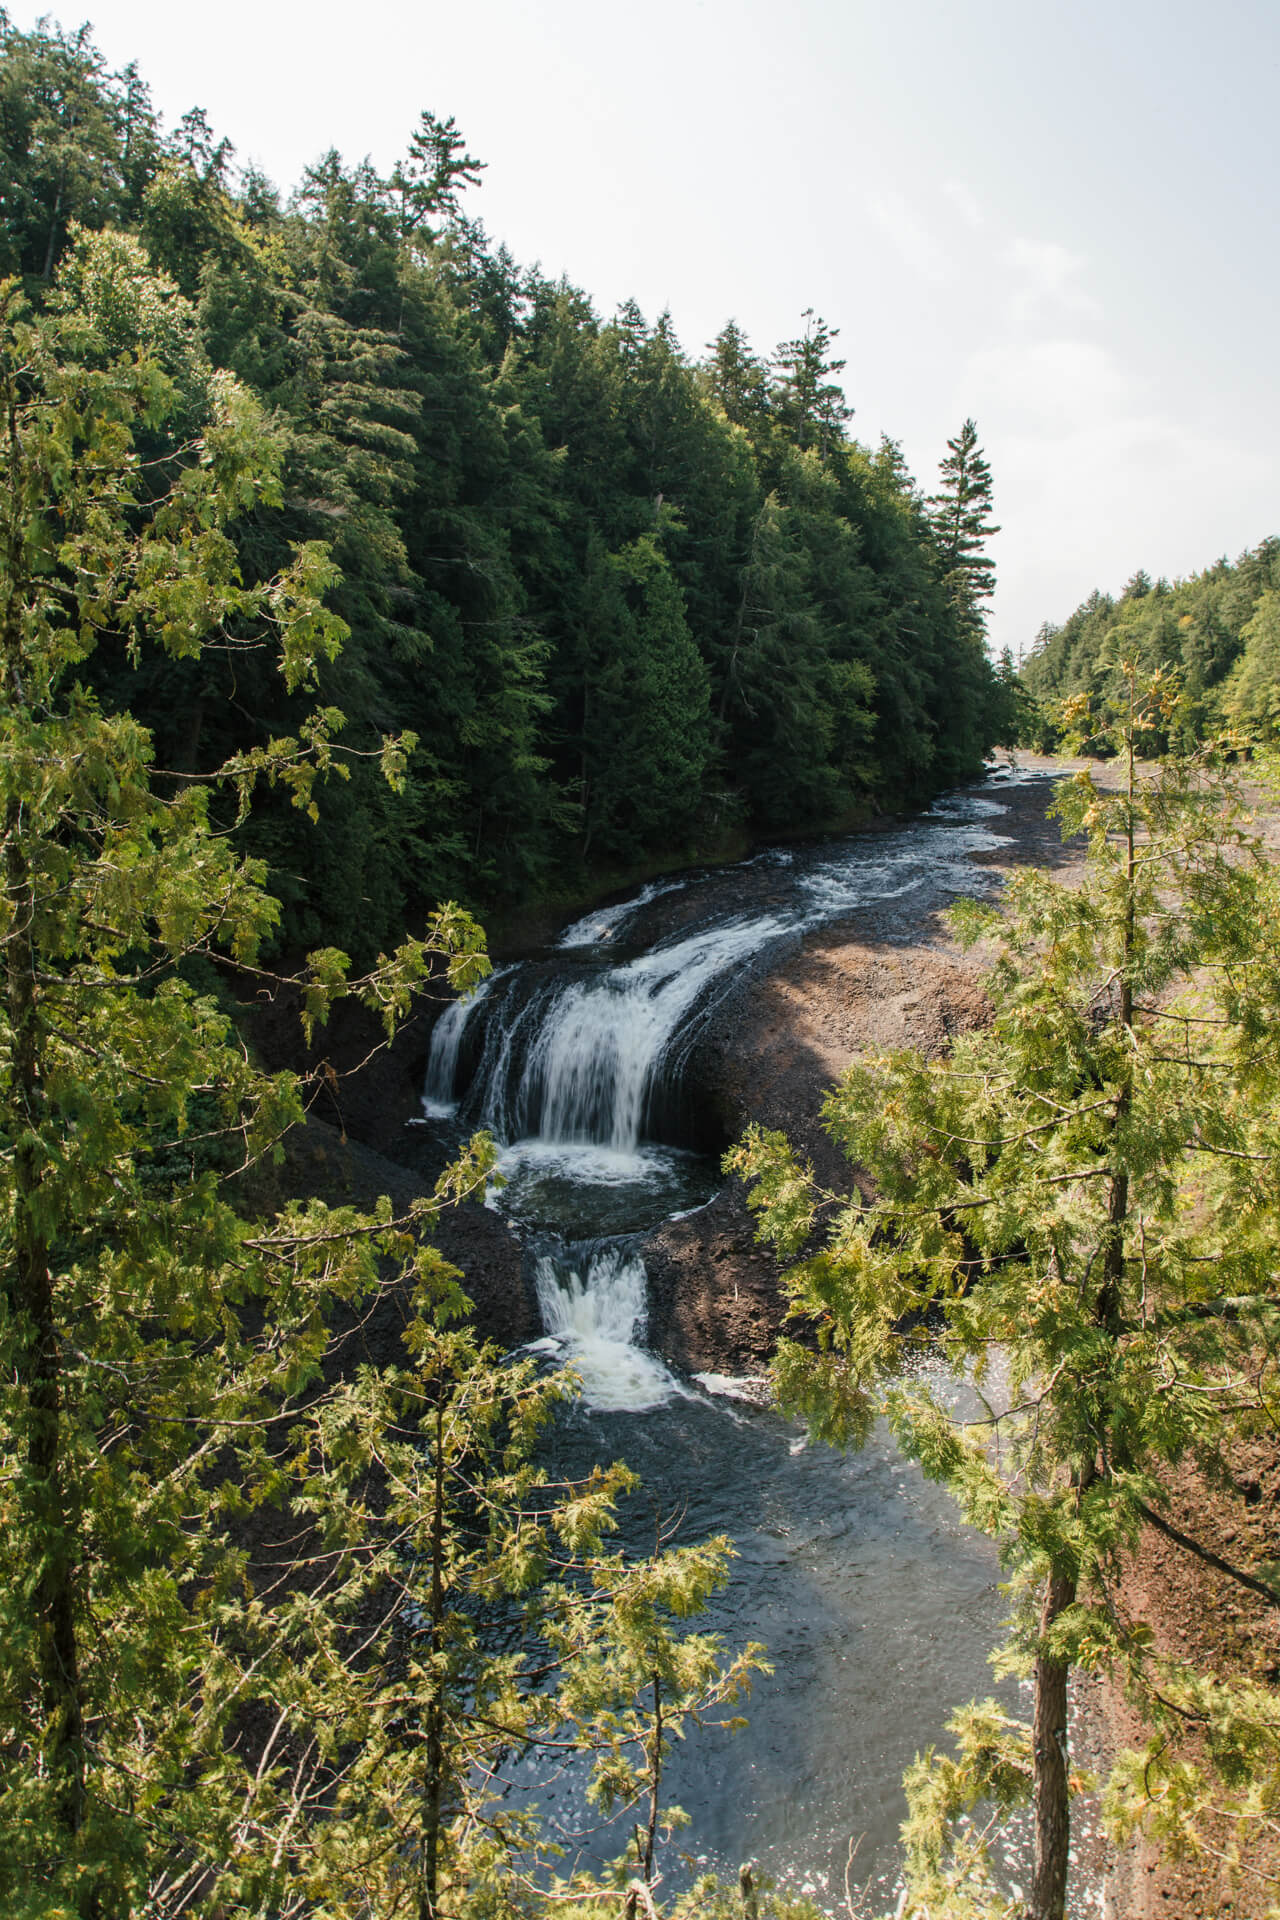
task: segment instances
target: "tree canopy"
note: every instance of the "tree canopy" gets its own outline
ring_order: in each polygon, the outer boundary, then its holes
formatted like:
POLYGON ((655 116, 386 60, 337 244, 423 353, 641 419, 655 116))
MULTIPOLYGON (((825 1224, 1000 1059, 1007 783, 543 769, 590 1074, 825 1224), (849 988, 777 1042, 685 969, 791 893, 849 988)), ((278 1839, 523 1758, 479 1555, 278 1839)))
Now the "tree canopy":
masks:
POLYGON ((1021 683, 1039 709, 1024 716, 1023 739, 1049 747, 1062 733, 1054 718, 1054 705, 1083 694, 1098 700, 1114 697, 1121 688, 1123 662, 1135 662, 1144 673, 1177 670, 1184 694, 1165 731, 1155 736, 1157 746, 1186 747, 1228 725, 1271 742, 1276 734, 1277 678, 1272 603, 1280 582, 1280 541, 1271 537, 1230 563, 1224 557, 1202 571, 1172 583, 1137 570, 1117 598, 1096 591, 1060 625, 1045 624, 1021 669, 1021 683))
MULTIPOLYGON (((195 768, 163 765, 147 727, 97 698, 89 679, 100 647, 136 663, 246 661, 302 701, 345 638, 327 549, 299 541, 282 570, 246 581, 232 530, 281 502, 285 448, 246 389, 193 352, 180 296, 115 239, 106 252, 171 363, 114 348, 115 305, 86 296, 32 316, 13 281, 0 288, 0 853, 0 1200, 8 1255, 0 1304, 0 1512, 7 1548, 0 1594, 0 1888, 13 1916, 250 1915, 461 1916, 519 1912, 556 1866, 535 1819, 504 1802, 502 1762, 541 1748, 585 1756, 597 1805, 646 1807, 645 1841, 625 1868, 648 1883, 673 1812, 660 1801, 662 1757, 688 1723, 739 1698, 760 1660, 753 1646, 732 1657, 686 1625, 724 1576, 724 1540, 629 1559, 607 1543, 628 1473, 604 1466, 573 1486, 550 1482, 533 1455, 538 1431, 571 1382, 485 1347, 466 1322, 466 1297, 425 1234, 442 1206, 484 1184, 493 1150, 480 1136, 406 1214, 291 1202, 265 1215, 259 1205, 283 1133, 303 1117, 297 1077, 254 1068, 219 990, 219 962, 254 968, 280 911, 235 829, 273 786, 305 817, 340 760, 343 715, 327 705, 303 712, 298 730, 195 768), (389 1298, 399 1302, 404 1359, 379 1368, 341 1355, 353 1329, 389 1298), (495 1630, 518 1617, 514 1650, 495 1630)), ((359 979, 335 947, 313 950, 297 979, 308 1030, 354 993, 391 1031, 432 968, 463 989, 487 968, 477 926, 460 908, 448 907, 359 979)), ((399 735, 369 748, 389 789, 401 786, 413 740, 399 735)))
MULTIPOLYGON (((402 802, 390 808, 373 759, 351 758, 318 826, 271 800, 235 828, 244 851, 265 860, 288 946, 335 940, 364 960, 448 894, 478 909, 581 883, 593 862, 615 874, 735 845, 753 833, 830 827, 886 805, 915 803, 979 766, 991 739, 993 672, 954 589, 955 555, 902 465, 852 441, 834 328, 808 311, 797 337, 760 356, 731 321, 702 365, 684 352, 666 315, 651 323, 632 301, 604 320, 581 290, 520 267, 469 211, 484 170, 452 118, 426 110, 388 174, 324 153, 287 198, 235 158, 199 108, 166 133, 135 67, 111 74, 86 30, 20 29, 0 18, 0 270, 20 275, 32 301, 92 303, 104 340, 123 351, 131 328, 174 376, 198 387, 210 367, 231 371, 269 415, 282 455, 278 496, 258 499, 230 536, 245 580, 269 580, 297 542, 326 542, 340 571, 331 603, 350 631, 341 654, 318 665, 320 699, 346 714, 346 742, 365 753, 388 727, 415 734, 402 802), (634 733, 602 773, 584 762, 584 719, 613 703, 634 733), (675 778, 655 785, 652 751, 683 701, 675 778), (666 663, 632 679, 653 635, 666 663), (780 664, 776 715, 762 711, 760 693, 780 664)), ((256 655, 204 654, 163 672, 104 645, 90 669, 103 709, 136 714, 168 765, 265 746, 295 729, 302 705, 256 655)), ((965 567, 988 579, 966 495, 965 567)))

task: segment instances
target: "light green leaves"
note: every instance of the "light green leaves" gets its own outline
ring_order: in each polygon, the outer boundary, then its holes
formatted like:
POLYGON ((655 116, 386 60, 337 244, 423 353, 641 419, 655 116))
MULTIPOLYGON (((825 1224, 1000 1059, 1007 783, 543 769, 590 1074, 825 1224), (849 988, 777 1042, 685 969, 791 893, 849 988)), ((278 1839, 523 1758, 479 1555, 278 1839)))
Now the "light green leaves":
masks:
MULTIPOLYGON (((1146 771, 1136 757, 1153 730, 1169 726, 1179 694, 1167 677, 1142 685, 1128 672, 1123 709, 1104 721, 1081 699, 1073 718, 1094 739, 1105 723, 1121 756, 1111 778, 1085 771, 1058 786, 1063 831, 1088 834, 1088 869, 1079 887, 1030 871, 1015 875, 999 905, 962 908, 954 917, 963 939, 988 943, 991 1021, 934 1062, 909 1054, 861 1059, 826 1098, 824 1120, 856 1171, 846 1196, 820 1195, 783 1138, 751 1132, 729 1161, 751 1184, 762 1235, 796 1263, 785 1280, 802 1339, 781 1344, 774 1372, 781 1400, 826 1439, 856 1445, 884 1411, 904 1449, 955 1493, 968 1519, 1000 1540, 1019 1610, 1008 1659, 1023 1670, 1121 1664, 1152 1713, 1171 1684, 1141 1624, 1116 1616, 1115 1581, 1181 1463, 1192 1458, 1217 1475, 1235 1440, 1280 1411, 1274 1271, 1280 1259, 1280 1002, 1274 960, 1280 941, 1277 881, 1212 749, 1146 771), (902 1379, 904 1360, 921 1344, 959 1380, 902 1379)), ((1218 1792, 1251 1804, 1280 1790, 1255 1696, 1245 1682, 1223 1682, 1204 1712, 1210 1750, 1221 1734, 1218 1792)), ((919 1841, 918 1888, 981 1884, 982 1855, 961 1849, 944 1875, 939 1836, 963 1803, 970 1767, 938 1759, 915 1775, 912 1804, 929 1810, 919 1841)), ((1213 1796, 1199 1756, 1157 1789, 1192 1822, 1213 1796)))

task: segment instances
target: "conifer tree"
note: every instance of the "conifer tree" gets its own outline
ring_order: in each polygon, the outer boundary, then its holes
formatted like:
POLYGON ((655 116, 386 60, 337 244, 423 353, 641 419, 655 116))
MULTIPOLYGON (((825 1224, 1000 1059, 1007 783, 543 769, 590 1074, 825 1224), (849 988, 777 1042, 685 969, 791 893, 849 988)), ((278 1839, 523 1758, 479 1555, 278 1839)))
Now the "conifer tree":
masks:
POLYGON ((115 88, 108 82, 105 60, 91 40, 88 24, 67 33, 42 20, 30 34, 23 34, 0 9, 0 171, 3 175, 3 196, 0 205, 0 270, 49 280, 74 221, 96 225, 117 216, 125 194, 115 88))
POLYGON ((394 167, 388 186, 397 209, 398 226, 402 239, 415 246, 428 245, 435 236, 425 223, 432 215, 458 218, 461 194, 467 186, 477 184, 486 164, 467 153, 465 140, 451 115, 444 120, 425 109, 410 140, 407 158, 394 167))
POLYGON ((982 603, 992 597, 995 581, 994 562, 984 550, 985 542, 1000 529, 991 519, 992 483, 990 468, 979 445, 975 422, 968 418, 957 436, 947 441, 948 450, 940 464, 940 491, 927 499, 941 568, 954 603, 968 621, 982 628, 987 617, 982 603))
MULTIPOLYGON (((262 1220, 252 1206, 283 1133, 302 1117, 296 1077, 257 1072, 215 990, 217 955, 251 971, 279 911, 217 815, 247 809, 259 784, 276 783, 310 814, 343 750, 333 708, 203 774, 158 765, 147 729, 96 702, 83 671, 108 638, 138 656, 273 655, 287 689, 301 691, 344 635, 323 599, 335 576, 324 549, 303 544, 279 573, 246 585, 227 529, 237 516, 277 497, 279 452, 256 405, 229 377, 209 372, 199 436, 164 439, 178 384, 153 359, 118 356, 73 309, 32 321, 11 282, 0 294, 0 1210, 5 1252, 0 1338, 0 1905, 13 1916, 341 1915, 429 1920, 519 1908, 540 1854, 535 1830, 503 1810, 499 1761, 542 1740, 602 1753, 601 1793, 627 1794, 627 1743, 660 1757, 662 1732, 635 1691, 655 1685, 676 1722, 742 1690, 757 1655, 727 1662, 680 1624, 723 1574, 724 1542, 632 1566, 603 1546, 625 1473, 604 1469, 577 1487, 552 1487, 530 1462, 536 1431, 568 1383, 505 1362, 458 1323, 467 1303, 423 1235, 441 1206, 484 1182, 492 1152, 480 1139, 405 1216, 295 1203, 262 1220), (394 1293, 405 1321, 403 1366, 334 1369, 342 1332, 394 1293), (528 1653, 498 1652, 485 1621, 521 1609, 528 1653)), ((450 907, 358 982, 337 950, 316 950, 297 980, 307 1033, 351 991, 391 1029, 433 966, 463 988, 485 968, 477 927, 450 907)), ((398 785, 411 741, 383 742, 382 771, 398 785)), ((139 289, 140 309, 166 318, 167 291, 139 289)))
MULTIPOLYGON (((1275 1121, 1280 891, 1211 761, 1171 764, 1144 780, 1136 758, 1174 705, 1164 684, 1143 695, 1129 672, 1130 704, 1111 726, 1124 774, 1116 792, 1083 773, 1059 791, 1063 830, 1089 834, 1089 874, 1078 889, 1036 872, 1016 875, 1003 906, 968 906, 958 918, 967 937, 993 940, 992 1023, 935 1062, 904 1052, 853 1065, 825 1103, 826 1126, 871 1188, 821 1193, 780 1136, 753 1131, 731 1162, 752 1181, 765 1235, 794 1256, 820 1226, 823 1235, 786 1282, 811 1341, 781 1345, 776 1369, 781 1398, 836 1444, 860 1444, 882 1410, 906 1451, 955 1492, 968 1519, 998 1539, 1018 1600, 1007 1664, 1035 1679, 1029 1728, 988 1702, 957 1717, 958 1759, 926 1755, 910 1780, 909 1869, 921 1911, 1007 1912, 974 1833, 953 1823, 979 1800, 1033 1800, 1036 1827, 1027 1920, 1062 1920, 1068 1891, 1070 1791, 1065 1688, 1073 1664, 1119 1668, 1155 1729, 1149 1750, 1119 1768, 1112 1805, 1120 1825, 1152 1820, 1184 1838, 1215 1800, 1246 1820, 1279 1792, 1274 1700, 1252 1680, 1216 1680, 1154 1655, 1144 1624, 1117 1611, 1115 1578, 1145 1524, 1196 1556, 1209 1551, 1165 1517, 1171 1475, 1184 1460, 1217 1472, 1232 1438, 1274 1421, 1279 1401, 1280 1138, 1275 1121), (979 1391, 971 1418, 908 1361, 932 1354, 979 1391), (1198 1753, 1181 1748, 1189 1724, 1204 1736, 1198 1753)), ((1280 1605, 1270 1570, 1212 1560, 1241 1585, 1280 1605)))
POLYGON ((711 357, 705 364, 704 373, 710 393, 729 421, 753 434, 760 433, 767 415, 769 403, 767 373, 763 362, 752 352, 746 336, 735 320, 730 319, 707 350, 711 357))
POLYGON ((840 332, 809 309, 804 310, 805 333, 778 345, 772 361, 776 376, 773 398, 777 413, 797 449, 814 450, 825 464, 845 439, 845 425, 853 415, 838 379, 847 362, 833 356, 832 347, 840 332))

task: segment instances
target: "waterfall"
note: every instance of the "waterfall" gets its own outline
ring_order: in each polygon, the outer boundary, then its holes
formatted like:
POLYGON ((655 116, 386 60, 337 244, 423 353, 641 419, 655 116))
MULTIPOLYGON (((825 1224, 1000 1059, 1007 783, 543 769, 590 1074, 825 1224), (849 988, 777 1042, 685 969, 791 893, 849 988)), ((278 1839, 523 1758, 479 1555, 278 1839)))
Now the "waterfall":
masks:
POLYGON ((715 987, 728 988, 736 966, 786 929, 786 922, 774 915, 709 927, 605 970, 595 967, 534 991, 522 1004, 510 997, 489 1019, 485 1056, 476 1077, 480 1090, 478 1119, 506 1141, 533 1137, 555 1143, 595 1143, 633 1154, 641 1141, 664 1061, 676 1041, 688 1044, 691 1016, 705 1014, 715 1002, 715 987))
POLYGON ((696 929, 669 936, 646 950, 607 964, 617 935, 663 894, 717 888, 733 902, 733 871, 652 884, 628 901, 575 922, 556 943, 560 962, 552 973, 546 961, 492 975, 454 1017, 442 1016, 433 1045, 427 1096, 451 1113, 458 1050, 471 1013, 504 975, 509 976, 486 1012, 483 1050, 463 1112, 506 1144, 532 1139, 569 1145, 596 1144, 629 1154, 653 1134, 657 1099, 691 1045, 699 1024, 733 983, 742 965, 784 936, 794 937, 927 884, 971 891, 983 881, 968 855, 1002 844, 985 822, 1002 810, 996 802, 966 795, 942 800, 928 819, 900 833, 796 856, 766 852, 743 865, 775 876, 768 912, 724 911, 696 929))
POLYGON ((647 1276, 641 1259, 616 1244, 603 1243, 538 1256, 534 1276, 544 1327, 581 1377, 583 1400, 596 1410, 638 1412, 660 1406, 679 1390, 671 1374, 641 1346, 647 1314, 647 1276))
POLYGON ((600 945, 613 942, 622 927, 646 906, 658 898, 686 887, 689 883, 684 876, 674 879, 649 883, 627 900, 605 909, 596 909, 565 929, 555 943, 560 950, 600 945))
POLYGON ((428 1116, 452 1116, 489 1129, 499 1144, 499 1172, 506 1185, 490 1197, 519 1231, 540 1236, 534 1276, 547 1335, 568 1351, 582 1374, 587 1403, 620 1411, 654 1407, 680 1389, 663 1367, 643 1350, 646 1276, 630 1236, 672 1213, 703 1203, 714 1189, 706 1162, 670 1144, 673 1086, 708 1014, 763 951, 863 909, 927 886, 937 898, 984 884, 969 855, 1002 844, 986 823, 1003 809, 990 800, 966 796, 940 801, 932 816, 900 832, 796 852, 765 852, 740 867, 653 883, 628 900, 584 917, 563 932, 552 955, 498 971, 440 1016, 433 1037, 423 1106, 428 1116), (645 908, 677 890, 684 894, 664 937, 637 952, 645 908), (478 1047, 471 1024, 483 1006, 478 1047), (545 1251, 549 1235, 558 1236, 558 1252, 545 1251))
MULTIPOLYGON (((582 1383, 581 1403, 547 1430, 548 1463, 557 1477, 579 1478, 601 1460, 628 1458, 662 1518, 686 1514, 691 1536, 724 1530, 736 1543, 733 1584, 706 1625, 737 1640, 747 1630, 770 1643, 780 1682, 753 1701, 750 1743, 718 1742, 710 1761, 676 1741, 663 1778, 695 1816, 708 1867, 731 1873, 750 1852, 788 1893, 808 1892, 823 1911, 839 1912, 850 1831, 869 1835, 859 1857, 871 1900, 892 1909, 900 1778, 913 1753, 934 1739, 951 1701, 992 1688, 986 1659, 1003 1612, 994 1548, 963 1526, 949 1498, 904 1462, 883 1429, 853 1456, 805 1444, 800 1429, 751 1404, 762 1385, 709 1373, 678 1380, 646 1349, 650 1284, 639 1250, 657 1221, 706 1203, 720 1184, 714 1161, 670 1144, 687 1133, 678 1088, 707 1016, 767 951, 842 919, 873 941, 898 937, 897 899, 908 905, 912 939, 956 892, 980 892, 995 876, 967 856, 997 845, 992 801, 964 796, 903 829, 760 855, 742 866, 703 873, 579 919, 552 947, 490 979, 437 1023, 426 1091, 429 1106, 496 1135, 500 1176, 488 1200, 520 1241, 546 1334, 532 1349, 573 1367, 582 1383)), ((567 1830, 596 1824, 572 1775, 512 1757, 512 1792, 548 1808, 567 1830)), ((588 1862, 611 1858, 627 1840, 622 1826, 576 1840, 588 1862)), ((644 1502, 625 1502, 621 1517, 627 1540, 648 1547, 652 1522, 644 1502)), ((422 1144, 445 1151, 457 1141, 452 1123, 422 1144)), ((693 1324, 674 1297, 667 1325, 693 1324)), ((1016 1713, 1016 1690, 1001 1682, 1000 1704, 1016 1713)), ((726 1020, 714 1037, 731 1049, 734 1031, 726 1020)))
POLYGON ((432 1119, 453 1117, 458 1105, 454 1090, 459 1056, 465 1029, 477 1007, 483 1002, 495 984, 513 970, 509 966, 494 970, 468 993, 453 1000, 436 1021, 432 1034, 422 1104, 424 1115, 432 1119))

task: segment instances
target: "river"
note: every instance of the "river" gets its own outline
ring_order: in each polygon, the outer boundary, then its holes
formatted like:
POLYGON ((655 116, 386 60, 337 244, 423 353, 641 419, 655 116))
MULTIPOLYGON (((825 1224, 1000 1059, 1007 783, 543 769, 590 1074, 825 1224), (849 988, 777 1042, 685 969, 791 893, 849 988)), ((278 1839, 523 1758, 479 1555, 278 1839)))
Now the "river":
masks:
MULTIPOLYGON (((942 1740, 953 1707, 991 1693, 1016 1707, 1017 1688, 994 1685, 988 1664, 1004 1613, 993 1546, 962 1526, 948 1497, 924 1481, 882 1431, 857 1455, 808 1444, 802 1428, 760 1403, 759 1383, 706 1374, 680 1377, 647 1349, 643 1233, 659 1221, 706 1204, 721 1185, 717 1148, 684 1073, 699 1032, 746 968, 766 968, 813 931, 885 909, 989 889, 998 877, 970 857, 1002 848, 998 788, 944 798, 921 820, 889 833, 762 853, 740 865, 654 885, 565 929, 553 949, 495 974, 436 1023, 423 1117, 443 1138, 482 1125, 494 1132, 503 1182, 489 1196, 520 1236, 543 1316, 542 1348, 579 1369, 583 1395, 556 1430, 557 1461, 570 1471, 622 1456, 644 1482, 627 1521, 639 1551, 651 1540, 654 1514, 679 1515, 684 1539, 725 1531, 735 1544, 731 1576, 707 1623, 731 1645, 764 1640, 775 1672, 755 1685, 745 1733, 701 1732, 675 1748, 665 1786, 691 1816, 684 1863, 668 1856, 668 1886, 697 1863, 731 1873, 750 1857, 781 1884, 835 1911, 853 1846, 852 1885, 868 1888, 873 1911, 893 1907, 904 1768, 924 1745, 942 1740)), ((571 1837, 582 1823, 578 1783, 542 1784, 539 1801, 571 1837)))

